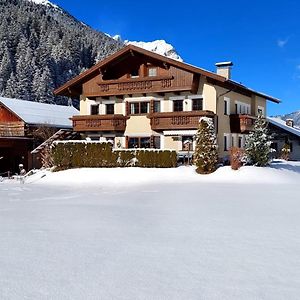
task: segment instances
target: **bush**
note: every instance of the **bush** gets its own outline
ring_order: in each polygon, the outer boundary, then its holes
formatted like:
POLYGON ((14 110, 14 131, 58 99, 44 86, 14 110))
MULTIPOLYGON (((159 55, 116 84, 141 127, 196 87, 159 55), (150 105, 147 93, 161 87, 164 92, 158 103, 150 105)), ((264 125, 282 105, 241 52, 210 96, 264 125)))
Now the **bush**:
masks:
POLYGON ((236 147, 232 147, 230 150, 230 164, 232 169, 234 170, 238 170, 243 164, 243 160, 245 156, 245 152, 243 149, 236 147))
POLYGON ((74 141, 68 142, 54 142, 51 149, 51 156, 57 169, 59 170, 72 168, 93 167, 133 167, 131 166, 151 168, 155 167, 164 168, 171 168, 177 166, 177 155, 175 151, 166 150, 144 149, 112 150, 111 144, 107 143, 74 141))

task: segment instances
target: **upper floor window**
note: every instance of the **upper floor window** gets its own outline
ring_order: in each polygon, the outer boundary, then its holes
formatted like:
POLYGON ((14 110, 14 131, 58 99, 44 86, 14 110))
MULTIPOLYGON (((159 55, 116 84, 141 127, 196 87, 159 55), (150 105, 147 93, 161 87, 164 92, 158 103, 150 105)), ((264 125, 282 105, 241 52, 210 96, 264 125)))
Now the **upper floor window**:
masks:
POLYGON ((203 99, 192 99, 192 110, 195 111, 203 110, 203 99))
POLYGON ((183 100, 173 100, 173 110, 174 112, 179 111, 183 111, 183 100))
POLYGON ((133 69, 130 74, 130 77, 133 78, 138 78, 139 76, 139 68, 135 68, 137 69, 133 69))
POLYGON ((90 111, 91 115, 98 115, 99 113, 99 104, 93 104, 92 106, 91 104, 90 111))
POLYGON ((259 105, 257 111, 258 115, 264 115, 264 107, 260 106, 259 105))
POLYGON ((153 104, 153 112, 156 112, 154 113, 159 112, 161 111, 160 105, 161 105, 160 101, 154 101, 153 104))
POLYGON ((131 102, 130 104, 129 102, 130 108, 130 113, 131 115, 146 114, 150 112, 150 102, 131 102))
POLYGON ((114 114, 114 104, 106 104, 106 114, 114 114))
POLYGON ((250 104, 243 103, 239 102, 236 102, 235 105, 236 114, 250 114, 250 108, 251 108, 250 104))
POLYGON ((230 115, 230 99, 228 98, 224 98, 224 115, 230 115))
POLYGON ((149 77, 156 76, 157 76, 157 68, 155 67, 149 67, 148 70, 148 75, 149 77))

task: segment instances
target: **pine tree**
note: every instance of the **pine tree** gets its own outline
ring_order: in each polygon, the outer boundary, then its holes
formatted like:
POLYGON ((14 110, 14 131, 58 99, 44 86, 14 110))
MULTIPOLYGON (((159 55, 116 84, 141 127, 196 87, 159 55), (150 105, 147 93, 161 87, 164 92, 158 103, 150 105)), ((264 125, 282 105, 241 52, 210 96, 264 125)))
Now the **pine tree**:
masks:
POLYGON ((272 152, 271 145, 271 138, 268 132, 266 119, 260 114, 257 118, 254 124, 254 130, 247 136, 245 146, 245 150, 246 156, 249 162, 254 165, 259 166, 265 166, 269 163, 270 159, 270 153, 272 152))
POLYGON ((214 126, 212 118, 202 117, 199 122, 198 130, 196 136, 196 147, 194 155, 194 163, 197 167, 196 172, 202 174, 207 174, 211 173, 215 171, 217 167, 218 157, 218 151, 217 140, 214 126))

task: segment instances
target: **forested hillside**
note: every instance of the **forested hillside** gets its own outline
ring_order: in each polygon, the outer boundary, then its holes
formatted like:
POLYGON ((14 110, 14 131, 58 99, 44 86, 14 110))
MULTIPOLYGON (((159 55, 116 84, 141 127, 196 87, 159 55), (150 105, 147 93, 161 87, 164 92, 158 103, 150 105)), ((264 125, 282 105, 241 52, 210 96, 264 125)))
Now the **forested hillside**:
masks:
POLYGON ((39 4, 26 0, 0 0, 0 95, 13 98, 49 103, 66 104, 67 100, 62 97, 55 97, 52 93, 54 89, 92 65, 96 62, 122 47, 122 43, 114 40, 103 33, 99 32, 80 22, 57 6, 39 4))

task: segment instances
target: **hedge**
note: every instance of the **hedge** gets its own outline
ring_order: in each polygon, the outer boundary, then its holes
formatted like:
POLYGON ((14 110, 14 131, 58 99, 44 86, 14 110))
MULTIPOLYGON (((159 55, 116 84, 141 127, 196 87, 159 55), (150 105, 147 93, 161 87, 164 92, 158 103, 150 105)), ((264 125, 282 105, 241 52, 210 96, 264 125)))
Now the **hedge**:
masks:
POLYGON ((112 149, 112 146, 108 143, 84 141, 57 141, 52 144, 51 150, 51 154, 55 167, 60 170, 63 169, 89 167, 134 167, 157 168, 172 168, 177 166, 177 156, 176 151, 167 150, 145 149, 112 149))

